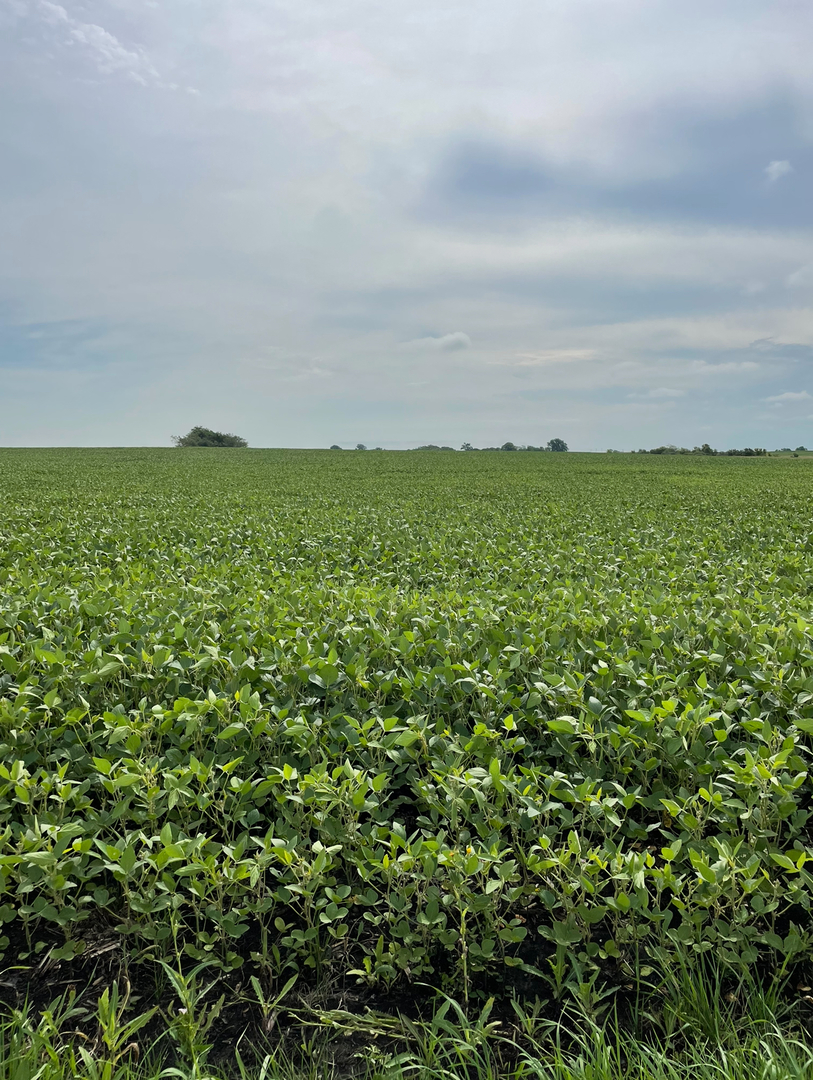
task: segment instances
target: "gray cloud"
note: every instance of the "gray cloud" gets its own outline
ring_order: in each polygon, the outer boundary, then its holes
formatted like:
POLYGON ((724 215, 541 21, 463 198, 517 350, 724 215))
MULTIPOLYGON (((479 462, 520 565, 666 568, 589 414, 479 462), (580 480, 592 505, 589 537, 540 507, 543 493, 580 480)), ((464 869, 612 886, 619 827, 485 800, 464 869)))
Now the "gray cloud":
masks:
POLYGON ((193 422, 240 431, 254 444, 374 444, 540 442, 559 434, 572 445, 779 445, 806 440, 787 388, 809 384, 813 337, 809 290, 813 261, 813 72, 805 45, 813 32, 813 8, 749 0, 687 1, 577 0, 565 5, 418 0, 402 12, 355 0, 318 9, 290 0, 217 0, 194 6, 177 0, 7 0, 0 8, 0 350, 4 400, 0 442, 160 442, 193 422))
POLYGON ((456 220, 469 227, 506 228, 531 218, 548 219, 570 214, 607 214, 673 220, 688 220, 768 226, 813 225, 813 210, 801 175, 813 171, 813 145, 796 103, 781 94, 756 103, 746 100, 716 116, 700 103, 665 104, 641 119, 637 140, 627 159, 607 168, 605 163, 572 157, 557 158, 536 141, 492 137, 466 138, 439 149, 417 203, 417 213, 432 220, 456 220), (786 160, 774 160, 763 169, 764 158, 778 142, 793 149, 799 172, 786 160), (781 196, 773 189, 781 178, 781 196))

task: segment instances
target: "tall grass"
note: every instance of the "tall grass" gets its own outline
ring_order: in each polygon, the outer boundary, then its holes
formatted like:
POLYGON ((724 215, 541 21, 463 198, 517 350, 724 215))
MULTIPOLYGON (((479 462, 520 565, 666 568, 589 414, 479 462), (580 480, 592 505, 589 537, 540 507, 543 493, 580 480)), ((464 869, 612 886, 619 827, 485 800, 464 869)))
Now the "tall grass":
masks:
POLYGON ((683 961, 674 967, 645 1001, 624 1011, 615 1008, 598 1022, 576 998, 555 1021, 546 1019, 543 1009, 515 1003, 513 1018, 495 1019, 492 1000, 473 1013, 442 993, 430 1018, 422 1020, 343 1012, 320 1013, 292 1010, 299 1023, 297 1035, 274 1048, 257 1046, 251 1038, 237 1039, 234 1055, 214 1061, 208 1035, 212 1012, 192 979, 175 988, 185 1006, 164 1014, 166 1030, 147 1047, 140 1046, 138 1034, 153 1016, 153 1011, 128 1016, 127 997, 115 984, 105 991, 92 1010, 69 995, 38 1013, 28 1008, 8 1012, 0 1023, 0 1079, 5 1080, 223 1080, 336 1080, 351 1076, 363 1080, 724 1080, 813 1080, 813 1044, 803 1004, 793 1000, 782 973, 764 985, 747 975, 733 986, 714 965, 698 966, 683 961))

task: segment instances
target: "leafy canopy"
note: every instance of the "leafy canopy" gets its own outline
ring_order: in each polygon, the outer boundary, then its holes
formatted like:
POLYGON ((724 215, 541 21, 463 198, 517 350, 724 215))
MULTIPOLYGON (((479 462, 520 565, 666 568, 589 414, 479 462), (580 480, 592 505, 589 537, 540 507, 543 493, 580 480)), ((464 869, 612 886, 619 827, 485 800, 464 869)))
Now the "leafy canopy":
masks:
POLYGON ((248 446, 247 441, 242 437, 215 431, 199 425, 194 427, 185 436, 173 436, 173 441, 177 447, 231 447, 244 448, 248 446))
POLYGON ((261 980, 268 1002, 283 996, 292 977, 313 991, 358 981, 381 1000, 429 983, 463 1000, 493 993, 507 1014, 513 994, 554 1002, 621 1002, 636 974, 660 987, 684 952, 736 972, 789 970, 812 959, 813 849, 813 595, 810 590, 813 471, 781 458, 495 453, 356 454, 257 450, 250 455, 177 455, 168 450, 0 451, 0 946, 23 994, 46 956, 67 978, 91 970, 98 926, 144 987, 158 964, 206 964, 225 979, 261 980))

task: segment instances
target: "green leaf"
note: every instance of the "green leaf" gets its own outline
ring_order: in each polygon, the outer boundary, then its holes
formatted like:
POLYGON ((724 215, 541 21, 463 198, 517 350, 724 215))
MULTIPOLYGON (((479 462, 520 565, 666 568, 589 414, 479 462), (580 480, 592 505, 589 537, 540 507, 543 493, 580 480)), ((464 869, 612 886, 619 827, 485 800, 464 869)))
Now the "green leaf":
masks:
POLYGON ((786 870, 792 872, 798 872, 797 864, 790 858, 786 854, 771 852, 770 857, 774 863, 786 870))
POLYGON ((395 741, 397 745, 406 748, 410 747, 421 738, 420 733, 412 730, 405 730, 398 735, 395 741))
POLYGON ((578 723, 573 717, 566 716, 553 720, 546 721, 548 730, 554 733, 571 734, 575 732, 578 728, 578 723))
POLYGON ((228 740, 232 739, 242 732, 246 731, 246 727, 244 723, 240 722, 233 722, 218 732, 218 738, 222 740, 228 740))

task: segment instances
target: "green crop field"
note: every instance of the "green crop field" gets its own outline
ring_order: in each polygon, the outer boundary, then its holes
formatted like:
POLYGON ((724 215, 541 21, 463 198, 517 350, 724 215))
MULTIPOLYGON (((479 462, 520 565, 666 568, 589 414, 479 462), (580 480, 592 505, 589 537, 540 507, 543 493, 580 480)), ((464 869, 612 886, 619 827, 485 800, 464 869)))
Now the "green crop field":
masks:
POLYGON ((724 1010, 735 1032, 747 995, 788 1013, 784 1041, 806 1024, 813 888, 810 758, 813 734, 813 466, 809 459, 495 453, 190 450, 0 450, 0 989, 15 1022, 7 1031, 34 1063, 112 1079, 155 1037, 191 1077, 212 1069, 249 1068, 249 1049, 306 1042, 322 1023, 350 1048, 337 1068, 411 1069, 410 1031, 469 1032, 455 1068, 467 1069, 493 1034, 514 1077, 550 1074, 519 1071, 524 1043, 559 1024, 643 1026, 663 1043, 724 1010))

